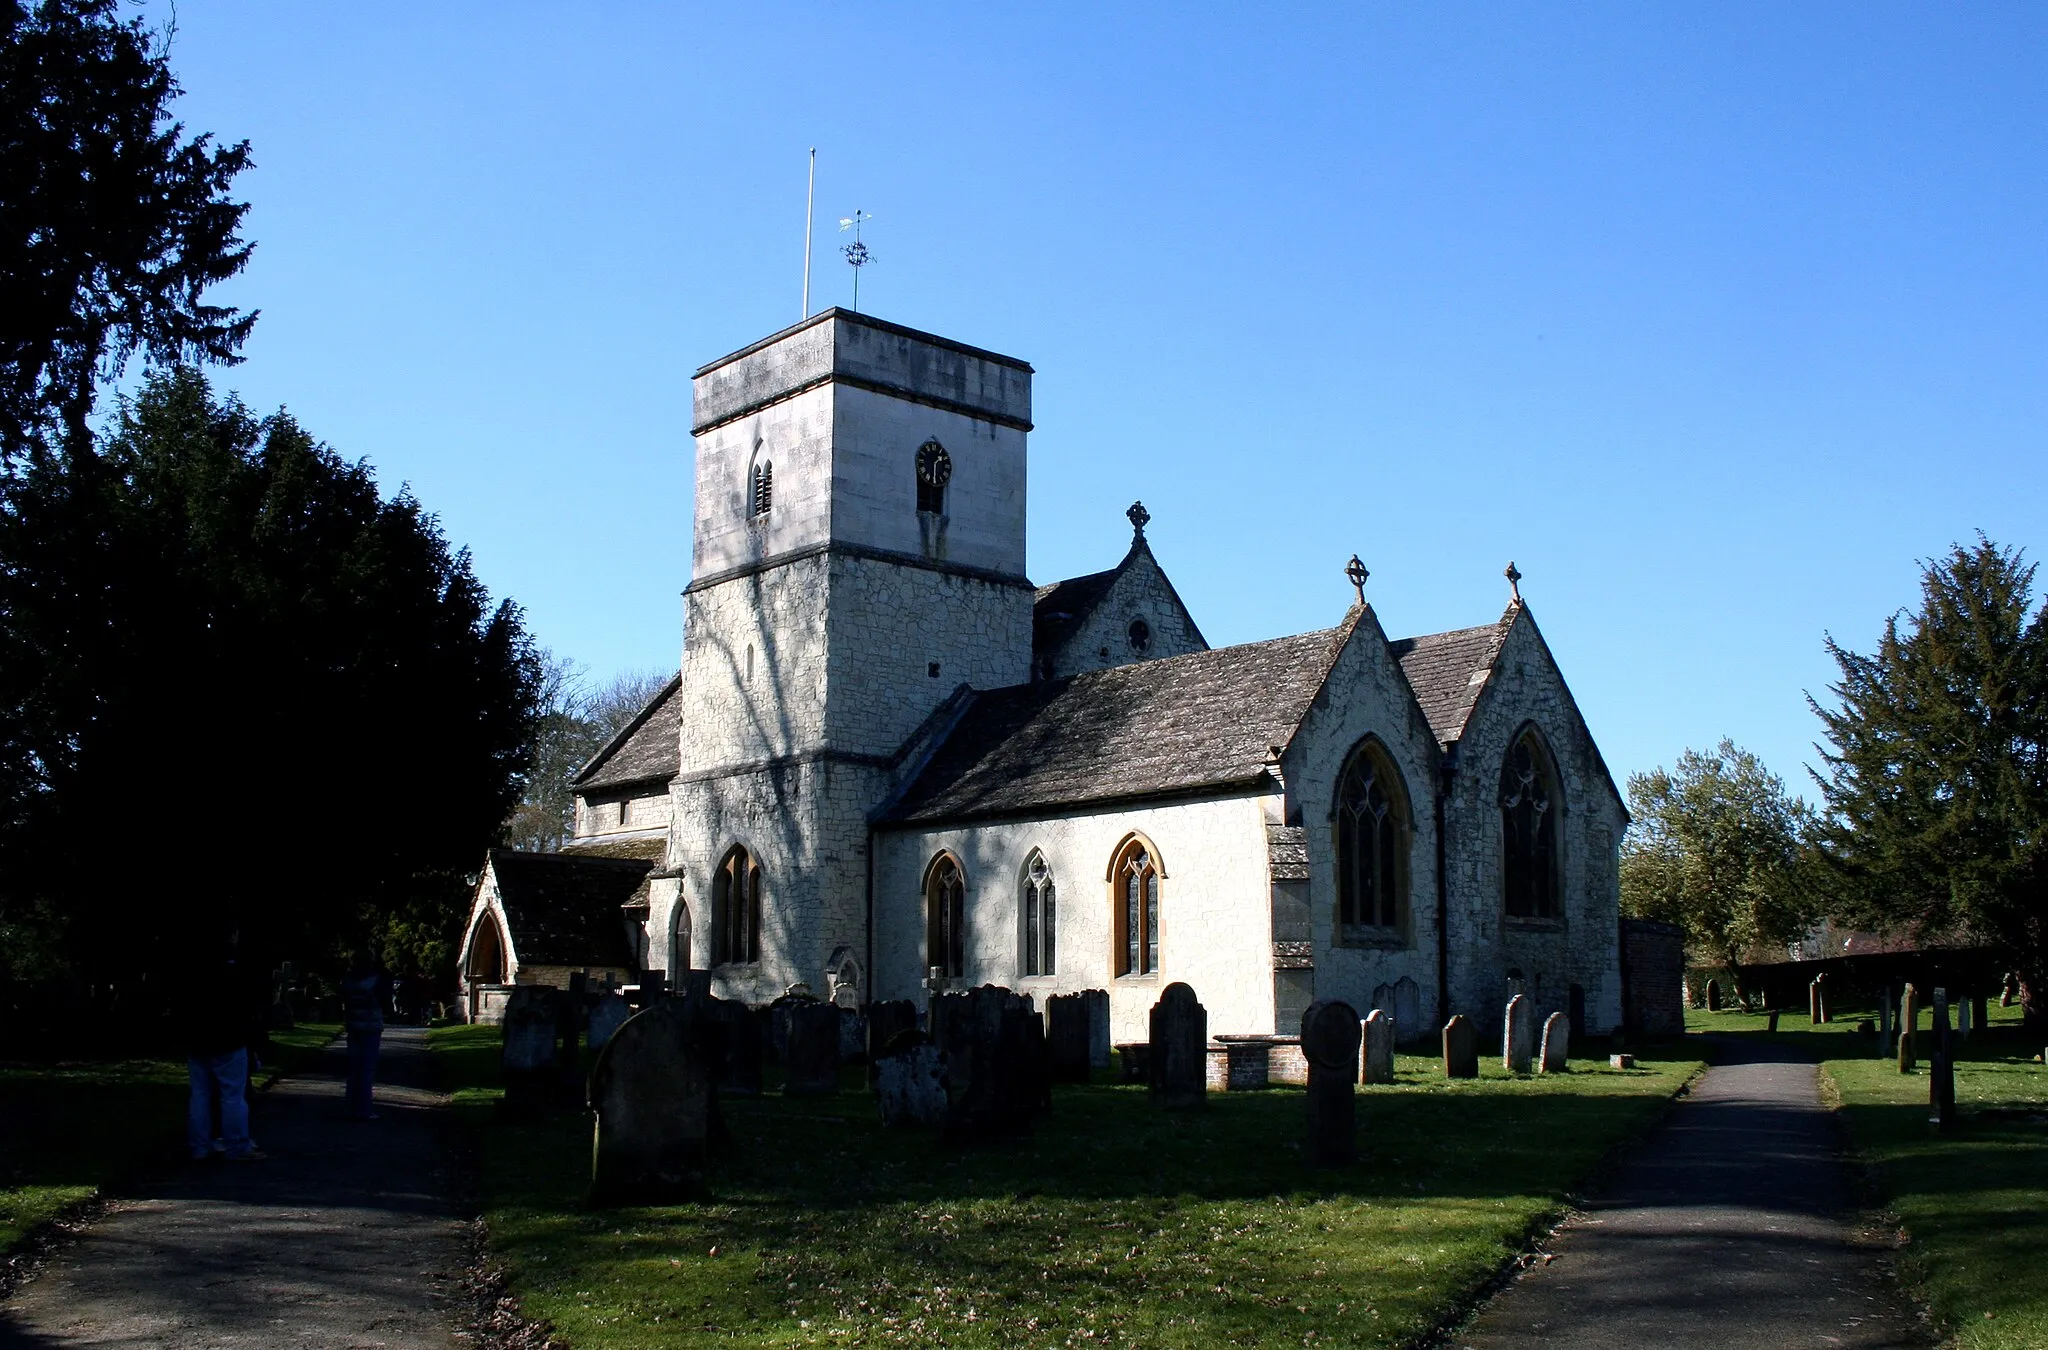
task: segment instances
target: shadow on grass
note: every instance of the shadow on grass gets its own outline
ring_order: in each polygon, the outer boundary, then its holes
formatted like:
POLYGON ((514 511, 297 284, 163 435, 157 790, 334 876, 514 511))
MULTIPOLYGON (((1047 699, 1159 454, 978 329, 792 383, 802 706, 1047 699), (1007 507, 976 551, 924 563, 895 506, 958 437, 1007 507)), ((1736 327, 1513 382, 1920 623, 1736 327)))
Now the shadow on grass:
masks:
POLYGON ((176 1160, 186 1089, 185 1065, 157 1059, 0 1066, 0 1254, 15 1248, 39 1225, 53 1220, 100 1189, 124 1183, 142 1169, 176 1160))

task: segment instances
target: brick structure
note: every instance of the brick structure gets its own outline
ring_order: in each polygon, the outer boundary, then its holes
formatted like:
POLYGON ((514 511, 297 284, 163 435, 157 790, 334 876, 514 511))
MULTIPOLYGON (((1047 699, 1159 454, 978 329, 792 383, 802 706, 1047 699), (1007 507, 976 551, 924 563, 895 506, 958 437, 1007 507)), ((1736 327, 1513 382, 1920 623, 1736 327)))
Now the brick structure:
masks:
POLYGON ((1639 1036, 1682 1035, 1685 1025, 1684 969, 1685 963, 1683 928, 1675 924, 1643 919, 1625 918, 1620 921, 1623 984, 1626 990, 1625 1025, 1639 1036))

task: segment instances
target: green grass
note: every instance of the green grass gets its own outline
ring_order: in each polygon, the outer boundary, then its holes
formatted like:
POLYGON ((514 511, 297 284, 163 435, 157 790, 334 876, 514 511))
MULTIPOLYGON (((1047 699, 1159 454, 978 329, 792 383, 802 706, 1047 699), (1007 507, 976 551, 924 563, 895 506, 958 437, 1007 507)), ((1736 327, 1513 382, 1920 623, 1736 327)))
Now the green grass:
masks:
POLYGON ((187 1080, 185 1063, 164 1058, 111 1061, 0 1065, 0 1254, 15 1250, 33 1230, 130 1176, 149 1161, 175 1152, 181 1139, 187 1080))
MULTIPOLYGON (((2043 1049, 2020 1032, 2020 1009, 1992 1006, 1990 1034, 1955 1042, 1959 1124, 1944 1134, 1930 1125, 1924 1044, 1919 1072, 1901 1076, 1892 1060, 1877 1058, 1875 1039, 1854 1034, 1854 1022, 1864 1011, 1819 1029, 1802 1022, 1776 1039, 1804 1046, 1823 1062, 1845 1125, 1885 1205, 1909 1237, 1900 1254, 1901 1273, 1955 1345, 1970 1350, 2019 1350, 2048 1344, 2048 1181, 2048 1066, 2033 1062, 2043 1049)), ((1693 1013, 1688 1022, 1695 1030, 1762 1031, 1761 1015, 1693 1013)), ((1918 1022, 1923 1032, 1932 1029, 1930 1012, 1918 1022)))
POLYGON ((1682 1049, 1627 1073, 1584 1059, 1567 1076, 1515 1079, 1490 1065, 1479 1082, 1445 1083, 1432 1060, 1401 1056, 1399 1085, 1359 1089, 1360 1163, 1340 1170, 1312 1170, 1301 1157, 1305 1102, 1299 1089, 1213 1096, 1200 1113, 1162 1113, 1134 1087, 1064 1087, 1031 1142, 1007 1148, 948 1150, 931 1134, 882 1130, 856 1070, 838 1099, 759 1098, 725 1103, 736 1145, 713 1165, 713 1203, 592 1212, 582 1204, 591 1140, 587 1115, 523 1125, 499 1122, 489 1108, 497 1039, 489 1027, 434 1032, 447 1081, 483 1132, 482 1163, 489 1234, 528 1315, 547 1319, 580 1350, 683 1344, 1036 1346, 1397 1345, 1438 1323, 1551 1218, 1610 1146, 1645 1128, 1697 1066, 1682 1049))
POLYGON ((301 1022, 290 1028, 272 1029, 269 1033, 270 1050, 264 1058, 264 1069, 258 1080, 265 1086, 283 1076, 304 1072, 318 1065, 326 1049, 342 1031, 340 1023, 313 1023, 301 1022))

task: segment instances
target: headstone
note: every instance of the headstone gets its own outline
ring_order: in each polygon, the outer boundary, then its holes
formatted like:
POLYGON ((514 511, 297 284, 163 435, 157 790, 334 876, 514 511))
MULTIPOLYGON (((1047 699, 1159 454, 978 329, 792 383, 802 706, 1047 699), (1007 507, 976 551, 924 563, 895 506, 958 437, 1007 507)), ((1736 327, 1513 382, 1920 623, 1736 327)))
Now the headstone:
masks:
POLYGON ((1052 1076, 1055 1082, 1087 1083, 1091 1075, 1090 1031, 1087 1002, 1083 994, 1050 996, 1046 1004, 1047 1048, 1052 1076))
POLYGON ((665 996, 666 972, 657 968, 645 970, 641 973, 634 1002, 636 1007, 643 1008, 651 1006, 665 996))
POLYGON ((874 1060, 882 1123, 891 1127, 934 1126, 944 1123, 949 1102, 938 1049, 913 1027, 895 1034, 888 1049, 874 1060))
POLYGON ((1936 988, 1931 1038, 1930 1071, 1930 1123, 1942 1128, 1953 1126, 1955 1117, 1955 1092, 1953 1062, 1953 1050, 1945 989, 1936 988))
POLYGON ((1959 1039, 1968 1039, 1972 1032, 1972 1001, 1966 997, 1956 1001, 1956 1032, 1959 1039))
POLYGON ((1361 1081, 1367 1084, 1390 1084, 1394 1082, 1394 1053, 1397 1024, 1384 1010, 1375 1009, 1361 1024, 1361 1037, 1363 1045, 1361 1081))
POLYGON ((1567 1014, 1555 1011, 1545 1019, 1542 1030, 1539 1066, 1542 1074, 1569 1072, 1570 1021, 1567 1014))
POLYGON ((1115 1046, 1120 1067, 1119 1082, 1126 1084, 1150 1084, 1150 1046, 1148 1042, 1120 1043, 1115 1046))
POLYGON ((1536 1032, 1533 1007, 1527 995, 1518 993, 1510 1001, 1505 1011, 1503 1033, 1503 1064, 1510 1072, 1525 1073, 1530 1071, 1536 1050, 1536 1032))
POLYGON ((1918 1013, 1918 994, 1915 986, 1907 984, 1901 996, 1899 1030, 1897 1042, 1897 1065, 1899 1073, 1911 1073, 1916 1067, 1916 1036, 1918 1013))
POLYGON ((1632 1069, 1636 1066, 1633 1054, 1617 1053, 1610 1055, 1609 1060, 1610 1067, 1617 1069, 1632 1069))
POLYGON ((1426 1035, 1424 1021, 1422 1016, 1420 987, 1412 977, 1404 976, 1393 985, 1390 1013, 1397 1037, 1413 1038, 1426 1035))
POLYGON ((634 1013, 620 993, 601 994, 589 1013, 586 1040, 592 1055, 600 1053, 618 1028, 634 1013))
POLYGON ((1161 1105, 1176 1109, 1202 1106, 1206 1098, 1205 1049, 1208 1040, 1207 1014, 1191 987, 1179 981, 1168 985, 1150 1012, 1148 1069, 1151 1094, 1161 1105))
POLYGON ((1088 1013, 1090 1064, 1092 1069, 1106 1070, 1111 1067, 1111 1035, 1110 1002, 1108 992, 1101 988, 1081 991, 1088 1013))
POLYGON ((738 1000, 715 999, 707 995, 700 999, 691 999, 702 1008, 705 1019, 723 1030, 719 1040, 719 1056, 713 1067, 715 1085, 721 1094, 735 1096, 757 1096, 761 1094, 765 1035, 763 1014, 738 1000))
POLYGON ((839 1066, 841 1010, 832 1004, 812 999, 793 999, 788 1003, 784 1025, 784 1094, 788 1096, 835 1095, 839 1088, 839 1066))
POLYGON ((1776 1033, 1779 1029, 1780 1009, 1771 1009, 1768 1014, 1767 1030, 1772 1033, 1776 1033))
POLYGON ((806 993, 785 993, 768 1004, 769 1032, 768 1049, 772 1058, 778 1062, 785 1061, 788 1051, 788 1039, 793 1011, 799 1007, 814 1006, 820 1002, 806 993))
POLYGON ((1718 979, 1710 978, 1706 984, 1705 1001, 1706 1010, 1710 1012, 1717 1012, 1721 1010, 1722 1004, 1721 988, 1718 979))
POLYGON ((1822 972, 1814 977, 1814 999, 1818 1020, 1822 1025, 1832 1022, 1827 996, 1826 974, 1822 972))
POLYGON ((1371 1011, 1379 1010, 1392 1014, 1393 985, 1383 982, 1374 988, 1367 1013, 1368 1017, 1371 1011))
POLYGON ((681 996, 700 999, 712 997, 712 972, 707 969, 690 969, 682 972, 676 989, 681 996))
POLYGON ((609 1038, 591 1076, 591 1101, 596 1113, 591 1194, 594 1203, 663 1204, 707 1196, 706 1157, 714 1108, 710 1077, 694 1035, 695 1014, 684 1001, 662 1000, 625 1022, 609 1038))
POLYGON ((840 1018, 839 1058, 842 1063, 859 1063, 865 1060, 867 1032, 865 1017, 858 1008, 844 1005, 835 1001, 831 1005, 838 1009, 840 1018))
POLYGON ((885 1000, 869 1003, 866 1009, 867 1053, 871 1082, 876 1079, 875 1065, 886 1049, 900 1033, 917 1028, 917 1006, 908 1000, 885 1000))
POLYGON ((1987 995, 1979 994, 1970 1000, 1973 1014, 1972 1021, 1973 1029, 1979 1032, 1988 1032, 1990 1026, 1989 1017, 1989 1000, 1987 995))
POLYGON ((579 971, 569 975, 569 989, 558 994, 555 1001, 558 1054, 562 1100, 585 1104, 582 1059, 582 1034, 586 1008, 587 973, 579 971))
POLYGON ((519 985, 509 994, 501 1022, 502 1037, 501 1072, 506 1110, 522 1111, 540 1108, 552 1101, 559 1081, 558 1032, 555 1008, 556 990, 547 986, 519 985))
POLYGON ((1878 1019, 1879 1055, 1891 1054, 1893 1029, 1893 1012, 1892 997, 1889 990, 1881 990, 1878 999, 1878 1019))
POLYGON ((993 1036, 988 1022, 977 1018, 970 1056, 971 1081, 950 1107, 946 1123, 947 1139, 957 1143, 977 1143, 1016 1138, 1030 1133, 1033 1119, 1049 1101, 1050 1079, 1047 1069, 1043 1022, 1024 999, 988 1000, 986 1006, 993 1009, 993 1036))
POLYGON ((1351 1006, 1338 1001, 1318 1000, 1304 1013, 1302 1021, 1302 1048, 1308 1064, 1307 1104, 1307 1150, 1310 1161, 1317 1165, 1343 1165, 1356 1159, 1356 1099, 1354 1089, 1360 1058, 1361 1023, 1351 1006))
POLYGON ((1822 1021, 1822 996, 1820 979, 1817 975, 1809 985, 1809 1016, 1811 1025, 1819 1025, 1822 1021))
POLYGON ((1479 1075, 1479 1063, 1477 1035, 1473 1024, 1460 1013, 1449 1018, 1442 1031, 1442 1049, 1445 1075, 1450 1079, 1476 1079, 1479 1075))

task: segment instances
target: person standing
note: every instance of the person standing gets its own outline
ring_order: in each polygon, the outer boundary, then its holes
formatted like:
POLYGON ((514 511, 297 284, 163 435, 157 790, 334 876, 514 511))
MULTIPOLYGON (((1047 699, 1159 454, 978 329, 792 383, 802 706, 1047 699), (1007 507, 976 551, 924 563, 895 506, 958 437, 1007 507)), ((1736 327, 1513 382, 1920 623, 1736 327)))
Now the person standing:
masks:
POLYGON ((378 1117, 374 1110, 373 1085, 384 1023, 382 1010, 389 995, 390 981, 374 954, 368 947, 359 949, 341 986, 347 1047, 346 1114, 353 1119, 372 1120, 378 1117))
POLYGON ((181 993, 181 1022, 188 1055, 189 1096, 187 1118, 188 1155, 195 1161, 207 1160, 215 1150, 214 1117, 217 1096, 219 1123, 218 1145, 229 1161, 246 1162, 266 1159, 250 1137, 247 1089, 253 1053, 264 1041, 261 998, 239 954, 239 932, 230 930, 223 950, 198 966, 181 993))

